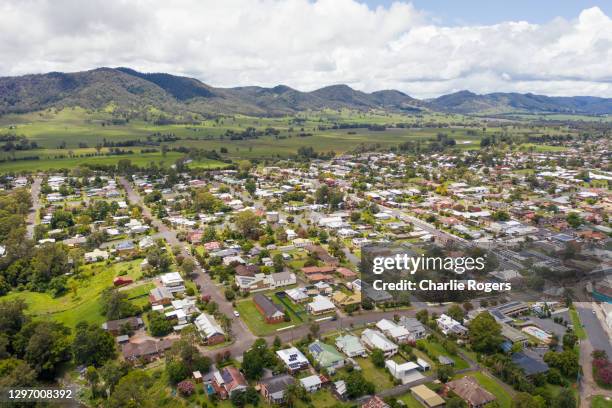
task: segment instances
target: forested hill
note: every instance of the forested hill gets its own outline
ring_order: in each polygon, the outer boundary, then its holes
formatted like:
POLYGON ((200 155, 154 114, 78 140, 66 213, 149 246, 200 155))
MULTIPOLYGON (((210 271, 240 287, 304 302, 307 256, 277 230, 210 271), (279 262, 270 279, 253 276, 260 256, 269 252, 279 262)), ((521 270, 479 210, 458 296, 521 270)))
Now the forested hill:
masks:
POLYGON ((361 110, 381 109, 390 111, 411 113, 423 111, 434 111, 467 114, 531 113, 565 113, 599 115, 612 113, 612 99, 589 97, 551 97, 531 94, 499 93, 480 95, 465 90, 426 101, 416 99, 398 90, 384 90, 368 93, 356 90, 346 85, 332 85, 310 92, 304 92, 282 85, 269 88, 254 86, 227 88, 218 88, 210 86, 197 79, 161 73, 143 73, 127 68, 99 68, 94 70, 72 73, 50 72, 52 73, 0 78, 0 114, 32 112, 52 107, 79 106, 88 109, 102 109, 110 106, 129 111, 142 111, 153 107, 167 113, 273 115, 295 114, 300 111, 345 108, 361 110))

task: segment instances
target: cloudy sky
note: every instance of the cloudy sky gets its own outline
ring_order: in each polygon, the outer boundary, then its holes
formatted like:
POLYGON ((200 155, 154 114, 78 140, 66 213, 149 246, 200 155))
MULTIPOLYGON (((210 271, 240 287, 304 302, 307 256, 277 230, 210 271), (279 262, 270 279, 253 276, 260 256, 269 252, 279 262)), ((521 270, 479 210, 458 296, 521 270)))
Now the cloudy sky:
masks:
POLYGON ((214 86, 273 85, 284 84, 302 90, 311 90, 327 85, 343 83, 364 91, 393 88, 421 98, 467 89, 480 93, 499 91, 531 92, 552 95, 591 95, 612 97, 612 26, 610 1, 544 0, 487 1, 483 0, 417 0, 411 1, 366 0, 58 0, 0 0, 0 76, 57 71, 78 71, 103 66, 125 66, 147 72, 165 72, 192 76, 214 86))

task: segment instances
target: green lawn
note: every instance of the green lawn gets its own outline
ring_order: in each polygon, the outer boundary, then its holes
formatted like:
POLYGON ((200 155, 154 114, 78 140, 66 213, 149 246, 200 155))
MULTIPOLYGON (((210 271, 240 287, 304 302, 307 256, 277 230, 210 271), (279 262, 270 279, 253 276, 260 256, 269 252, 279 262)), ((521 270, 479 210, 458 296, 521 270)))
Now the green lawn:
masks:
POLYGON ((372 361, 370 357, 365 358, 356 358, 356 360, 362 369, 362 373, 364 378, 369 381, 374 383, 377 392, 394 387, 394 384, 389 375, 383 368, 378 368, 374 366, 372 361))
POLYGON ((404 402, 407 408, 423 408, 423 405, 419 402, 409 393, 399 397, 398 400, 400 400, 404 402))
POLYGON ((64 323, 70 327, 75 327, 79 321, 86 321, 90 323, 101 324, 106 320, 100 313, 100 295, 103 290, 111 286, 113 280, 121 271, 125 271, 127 275, 135 280, 141 277, 140 260, 121 262, 108 266, 103 262, 83 266, 82 279, 70 278, 68 288, 74 282, 77 288, 76 295, 72 293, 70 288, 68 293, 60 297, 56 298, 47 293, 24 291, 20 292, 14 291, 6 295, 3 299, 23 298, 28 305, 28 313, 37 318, 51 318, 64 323))
POLYGON ((274 324, 270 324, 266 323, 262 315, 256 307, 254 303, 250 298, 246 300, 243 300, 236 303, 236 308, 240 314, 243 320, 254 334, 258 336, 264 336, 275 333, 278 329, 294 325, 298 326, 301 322, 295 319, 290 312, 291 321, 274 324))
POLYGON ((447 357, 451 359, 455 362, 454 368, 458 370, 469 368, 469 364, 459 356, 457 355, 454 356, 447 352, 441 344, 437 342, 433 342, 425 340, 419 340, 419 344, 423 344, 427 350, 429 355, 433 356, 434 363, 438 364, 438 356, 442 355, 447 357))
POLYGON ((604 396, 599 395, 593 397, 591 403, 591 408, 612 408, 612 399, 604 397, 604 396))
POLYGON ((569 313, 573 327, 573 329, 575 333, 579 339, 585 339, 587 338, 587 334, 580 320, 578 312, 573 307, 569 309, 569 313))
POLYGON ((455 376, 455 379, 464 377, 468 375, 474 377, 483 388, 495 395, 497 402, 499 403, 501 408, 510 408, 512 405, 512 396, 494 379, 487 374, 479 371, 475 371, 455 376))
POLYGON ((134 304, 140 307, 142 307, 149 303, 148 294, 155 286, 154 284, 149 282, 135 287, 125 291, 124 293, 127 295, 129 300, 134 304))

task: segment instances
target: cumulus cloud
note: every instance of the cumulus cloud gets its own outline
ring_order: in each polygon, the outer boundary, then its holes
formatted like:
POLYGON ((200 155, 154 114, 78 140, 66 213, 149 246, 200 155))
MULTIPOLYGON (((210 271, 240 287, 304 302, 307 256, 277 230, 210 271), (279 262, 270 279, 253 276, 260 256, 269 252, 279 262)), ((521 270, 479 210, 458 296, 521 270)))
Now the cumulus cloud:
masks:
POLYGON ((482 93, 500 91, 532 92, 553 95, 595 95, 612 97, 612 20, 597 7, 584 10, 573 20, 558 18, 546 24, 510 21, 486 26, 442 26, 434 16, 400 0, 387 7, 370 8, 354 0, 180 0, 172 2, 157 0, 0 0, 0 76, 53 71, 77 71, 103 66, 126 66, 147 72, 165 72, 193 76, 213 86, 273 85, 284 84, 303 90, 312 90, 329 84, 345 83, 360 90, 397 89, 418 97, 430 97, 463 89, 482 93))

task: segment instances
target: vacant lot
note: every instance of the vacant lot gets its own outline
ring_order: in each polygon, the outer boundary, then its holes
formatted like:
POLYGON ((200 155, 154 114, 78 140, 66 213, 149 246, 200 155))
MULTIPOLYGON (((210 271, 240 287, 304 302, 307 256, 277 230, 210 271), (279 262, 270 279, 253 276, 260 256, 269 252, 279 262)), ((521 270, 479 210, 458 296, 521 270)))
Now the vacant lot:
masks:
POLYGON ((82 278, 71 278, 68 283, 69 292, 56 298, 47 293, 24 291, 19 292, 15 291, 8 294, 4 299, 23 298, 28 305, 28 313, 36 318, 51 318, 66 324, 70 327, 75 327, 78 322, 83 321, 100 324, 106 320, 100 313, 100 295, 104 289, 112 286, 113 279, 121 273, 125 272, 125 275, 137 280, 141 275, 139 259, 134 261, 118 263, 108 266, 104 263, 98 263, 84 266, 81 274, 82 278), (72 291, 72 287, 76 289, 76 293, 72 291))

